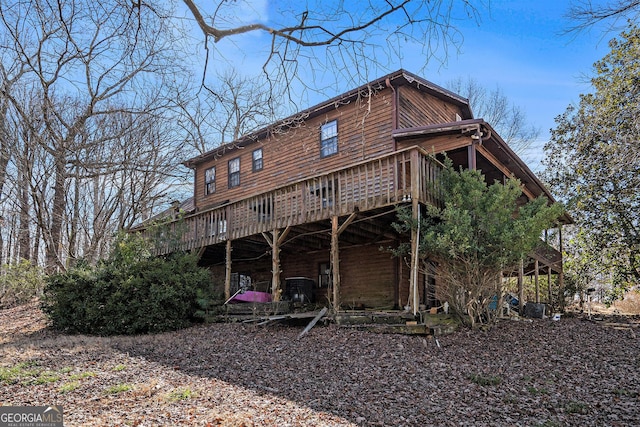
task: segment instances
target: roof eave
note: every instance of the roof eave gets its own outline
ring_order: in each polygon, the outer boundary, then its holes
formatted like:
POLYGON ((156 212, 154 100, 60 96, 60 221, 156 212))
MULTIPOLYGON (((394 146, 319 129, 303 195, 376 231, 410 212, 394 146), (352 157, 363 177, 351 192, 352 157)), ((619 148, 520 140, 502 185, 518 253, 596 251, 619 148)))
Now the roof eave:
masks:
POLYGON ((473 117, 468 100, 440 86, 426 80, 403 69, 400 69, 321 103, 276 122, 268 126, 246 135, 237 140, 182 162, 185 166, 194 169, 198 164, 223 154, 228 151, 243 147, 254 141, 264 138, 274 129, 285 126, 297 118, 302 116, 306 119, 318 116, 336 108, 346 102, 350 102, 360 96, 363 91, 367 91, 372 87, 382 89, 397 81, 399 85, 412 84, 418 88, 422 87, 435 96, 453 103, 460 107, 464 117, 469 119, 473 117))

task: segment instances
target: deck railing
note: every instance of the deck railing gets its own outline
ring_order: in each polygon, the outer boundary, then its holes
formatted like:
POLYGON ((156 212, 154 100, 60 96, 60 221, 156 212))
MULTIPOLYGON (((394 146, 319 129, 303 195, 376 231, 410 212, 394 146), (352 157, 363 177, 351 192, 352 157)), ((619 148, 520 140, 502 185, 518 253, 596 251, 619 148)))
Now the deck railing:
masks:
POLYGON ((425 151, 417 146, 401 151, 357 163, 345 168, 318 175, 259 194, 207 210, 197 212, 167 224, 168 234, 180 236, 177 241, 165 244, 159 251, 165 253, 176 249, 189 250, 241 238, 284 227, 297 225, 349 214, 357 210, 364 211, 411 201, 416 196, 421 203, 438 204, 437 184, 442 165, 425 151))

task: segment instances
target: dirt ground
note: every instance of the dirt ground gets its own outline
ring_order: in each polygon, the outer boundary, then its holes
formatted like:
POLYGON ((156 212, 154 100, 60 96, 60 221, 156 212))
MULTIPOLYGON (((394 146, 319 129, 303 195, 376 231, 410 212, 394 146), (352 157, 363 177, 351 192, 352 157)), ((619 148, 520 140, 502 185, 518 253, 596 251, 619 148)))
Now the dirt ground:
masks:
POLYGON ((462 331, 436 339, 432 337, 379 334, 335 326, 317 326, 298 340, 302 326, 227 324, 201 325, 173 333, 145 336, 107 338, 60 334, 47 329, 45 319, 35 304, 0 311, 0 405, 62 405, 66 426, 504 426, 640 426, 640 319, 611 313, 599 313, 590 320, 584 314, 559 320, 501 321, 490 332, 462 331))

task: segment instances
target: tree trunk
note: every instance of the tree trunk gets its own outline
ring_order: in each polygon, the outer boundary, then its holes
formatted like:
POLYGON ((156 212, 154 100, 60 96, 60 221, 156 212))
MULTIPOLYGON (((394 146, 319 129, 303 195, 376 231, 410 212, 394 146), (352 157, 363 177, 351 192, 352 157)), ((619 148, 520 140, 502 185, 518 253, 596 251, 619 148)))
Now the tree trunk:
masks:
POLYGON ((29 190, 28 185, 29 181, 27 177, 23 173, 19 183, 19 223, 18 231, 19 253, 19 258, 30 261, 32 261, 31 256, 31 238, 30 227, 29 204, 29 190))
MULTIPOLYGON (((6 121, 7 107, 4 100, 0 106, 0 200, 4 199, 3 194, 4 186, 6 179, 6 171, 10 156, 9 149, 9 134, 6 128, 6 121)), ((1 231, 0 234, 0 264, 2 264, 2 258, 4 250, 4 241, 1 231)), ((0 229, 4 229, 4 222, 6 219, 2 216, 3 212, 0 211, 0 229)))
POLYGON ((55 163, 55 175, 54 192, 50 224, 50 233, 46 240, 46 271, 51 274, 63 266, 59 255, 62 242, 62 227, 65 211, 65 195, 66 171, 64 159, 59 153, 55 163))
POLYGON ((70 225, 69 237, 67 253, 67 266, 72 266, 77 258, 79 253, 78 234, 78 223, 80 219, 80 183, 77 172, 73 182, 74 190, 73 205, 72 203, 73 210, 71 218, 69 219, 70 225))

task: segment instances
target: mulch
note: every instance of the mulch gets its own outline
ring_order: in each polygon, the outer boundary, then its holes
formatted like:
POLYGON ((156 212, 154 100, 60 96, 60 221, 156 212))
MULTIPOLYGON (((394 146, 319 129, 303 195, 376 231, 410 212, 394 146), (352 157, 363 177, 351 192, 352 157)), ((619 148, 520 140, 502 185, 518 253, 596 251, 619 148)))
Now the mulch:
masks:
POLYGON ((614 319, 588 320, 583 316, 527 321, 501 321, 488 332, 464 330, 436 339, 432 337, 382 334, 336 326, 316 326, 301 338, 297 338, 304 326, 229 324, 200 325, 180 331, 154 335, 123 337, 98 337, 62 334, 49 329, 37 303, 0 311, 0 404, 26 406, 62 405, 66 426, 509 426, 640 426, 640 348, 638 320, 620 316, 614 319))

